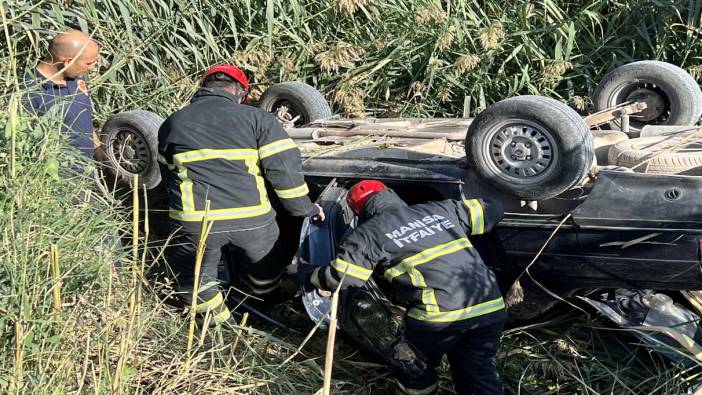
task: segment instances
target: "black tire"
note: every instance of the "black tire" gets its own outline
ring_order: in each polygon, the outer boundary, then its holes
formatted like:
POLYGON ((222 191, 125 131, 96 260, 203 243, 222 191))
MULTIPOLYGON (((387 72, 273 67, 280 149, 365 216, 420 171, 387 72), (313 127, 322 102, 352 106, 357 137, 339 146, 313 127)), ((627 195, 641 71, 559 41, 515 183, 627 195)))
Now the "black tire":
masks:
POLYGON ((281 106, 286 106, 291 119, 299 115, 299 119, 293 124, 297 127, 307 124, 317 120, 326 119, 332 116, 331 108, 322 94, 313 87, 304 83, 296 81, 290 81, 273 85, 264 92, 259 103, 259 108, 267 112, 275 114, 281 106))
POLYGON ((154 113, 146 111, 129 111, 112 115, 103 126, 101 130, 101 142, 107 157, 105 164, 107 171, 111 172, 120 183, 132 186, 134 173, 139 175, 139 184, 144 186, 148 190, 156 188, 161 182, 160 170, 157 162, 158 146, 158 130, 164 119, 154 113))
POLYGON ((690 142, 677 150, 673 148, 687 142, 682 137, 662 136, 653 136, 622 141, 610 147, 608 160, 610 164, 631 168, 645 161, 648 163, 636 167, 634 171, 656 174, 676 174, 694 176, 702 176, 702 144, 698 142, 690 142))
POLYGON ((609 164, 608 159, 609 150, 613 145, 625 140, 629 139, 628 135, 620 131, 608 130, 592 130, 593 140, 593 148, 595 153, 597 164, 603 166, 609 164))
MULTIPOLYGON (((646 125, 689 125, 696 124, 702 115, 702 92, 694 78, 681 68, 665 62, 655 61, 638 61, 621 66, 608 73, 598 85, 593 94, 594 111, 600 111, 628 101, 645 98, 649 108, 630 117, 630 130, 635 133, 646 125)), ((612 129, 621 130, 621 125, 618 119, 610 123, 612 129)))
POLYGON ((491 105, 477 116, 470 125, 466 140, 467 159, 479 178, 502 191, 520 198, 535 200, 552 198, 570 189, 586 176, 594 160, 592 137, 588 126, 573 109, 554 99, 538 96, 516 96, 491 105))

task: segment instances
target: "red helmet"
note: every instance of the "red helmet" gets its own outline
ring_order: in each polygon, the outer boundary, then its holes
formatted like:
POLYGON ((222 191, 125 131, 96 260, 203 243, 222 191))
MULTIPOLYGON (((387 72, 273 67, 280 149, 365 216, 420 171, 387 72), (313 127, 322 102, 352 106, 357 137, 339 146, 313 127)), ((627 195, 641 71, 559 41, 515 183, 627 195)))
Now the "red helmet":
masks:
POLYGON ((221 73, 225 74, 241 84, 244 88, 248 90, 250 85, 247 78, 245 74, 242 70, 235 66, 228 64, 220 64, 213 67, 206 71, 203 77, 203 80, 209 76, 216 73, 221 73))
POLYGON ((357 215, 362 211, 365 204, 370 197, 388 188, 384 183, 374 180, 364 180, 357 183, 350 188, 347 197, 347 202, 352 211, 357 215))

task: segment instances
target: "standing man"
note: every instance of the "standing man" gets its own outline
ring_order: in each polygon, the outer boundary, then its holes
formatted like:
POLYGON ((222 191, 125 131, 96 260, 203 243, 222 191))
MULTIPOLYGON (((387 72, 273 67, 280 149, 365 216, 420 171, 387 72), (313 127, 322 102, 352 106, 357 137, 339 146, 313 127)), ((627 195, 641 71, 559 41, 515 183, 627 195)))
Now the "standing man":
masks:
POLYGON ((419 363, 406 348, 395 348, 391 361, 394 366, 412 366, 412 369, 397 369, 396 393, 421 395, 435 393, 438 387, 436 370, 444 354, 448 357, 457 394, 503 394, 494 360, 506 316, 505 306, 494 274, 484 263, 468 237, 488 232, 504 216, 500 202, 478 199, 450 200, 407 206, 394 192, 379 181, 366 180, 356 184, 348 191, 347 202, 362 224, 339 245, 337 256, 328 266, 316 268, 305 264, 288 265, 288 272, 302 284, 310 284, 318 288, 331 291, 341 284, 341 288, 362 287, 378 266, 392 287, 396 301, 407 308, 403 340, 421 355, 419 363))
POLYGON ((93 107, 88 88, 84 79, 86 73, 95 69, 99 55, 99 46, 89 35, 77 30, 69 30, 55 36, 50 42, 47 56, 40 60, 36 67, 25 78, 24 87, 28 90, 23 99, 23 105, 28 112, 41 116, 46 114, 52 107, 61 106, 59 114, 63 115, 63 122, 62 131, 68 134, 69 142, 86 156, 92 159, 95 153, 98 159, 103 157, 99 142, 92 123, 93 107))
POLYGON ((228 320, 230 313, 216 284, 217 270, 225 247, 234 252, 245 271, 244 280, 250 285, 255 296, 267 300, 275 299, 286 263, 282 256, 275 214, 268 199, 265 181, 270 183, 287 211, 295 217, 315 216, 321 220, 325 219, 322 208, 312 203, 308 197, 308 188, 301 173, 301 157, 297 146, 273 116, 257 108, 244 105, 250 85, 244 73, 232 65, 223 64, 213 67, 205 73, 201 87, 187 106, 168 117, 159 130, 159 159, 169 195, 169 213, 176 236, 166 253, 166 258, 176 277, 176 284, 180 297, 188 304, 195 303, 198 313, 212 312, 215 324, 228 320), (196 250, 201 226, 206 210, 206 202, 210 203, 207 219, 214 222, 207 241, 202 264, 198 301, 191 301, 196 250))

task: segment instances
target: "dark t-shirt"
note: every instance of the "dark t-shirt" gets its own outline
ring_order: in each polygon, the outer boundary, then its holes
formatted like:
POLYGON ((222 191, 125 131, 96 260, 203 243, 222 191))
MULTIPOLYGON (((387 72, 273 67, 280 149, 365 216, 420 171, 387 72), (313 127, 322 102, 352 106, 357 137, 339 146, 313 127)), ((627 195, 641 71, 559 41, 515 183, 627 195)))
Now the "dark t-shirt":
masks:
POLYGON ((23 105, 26 111, 40 116, 44 115, 57 104, 63 106, 56 114, 64 114, 62 131, 68 134, 70 143, 91 159, 94 153, 92 114, 93 114, 93 107, 91 99, 88 93, 87 85, 83 79, 67 79, 65 86, 49 80, 34 69, 24 77, 24 86, 27 91, 23 99, 23 105))

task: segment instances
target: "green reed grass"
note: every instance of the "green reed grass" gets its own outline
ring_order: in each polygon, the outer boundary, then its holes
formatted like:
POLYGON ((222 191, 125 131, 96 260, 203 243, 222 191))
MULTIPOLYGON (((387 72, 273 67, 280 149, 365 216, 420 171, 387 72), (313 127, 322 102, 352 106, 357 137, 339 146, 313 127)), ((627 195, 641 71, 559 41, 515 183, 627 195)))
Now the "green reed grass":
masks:
POLYGON ((116 111, 141 108, 166 114, 186 101, 205 67, 226 60, 244 67, 254 80, 254 97, 272 83, 290 79, 301 79, 319 88, 342 114, 411 115, 461 115, 464 97, 470 95, 474 112, 492 102, 518 94, 542 94, 585 105, 600 76, 617 65, 640 59, 658 59, 678 64, 699 76, 702 69, 702 2, 693 0, 621 1, 593 0, 559 1, 492 1, 322 0, 318 1, 238 0, 226 6, 214 0, 112 0, 96 2, 65 2, 15 0, 4 7, 4 34, 11 45, 0 49, 0 63, 6 80, 22 72, 45 49, 45 37, 72 24, 92 33, 104 48, 101 76, 94 78, 94 94, 101 119, 116 111), (18 64, 7 63, 9 47, 17 54, 18 64))

